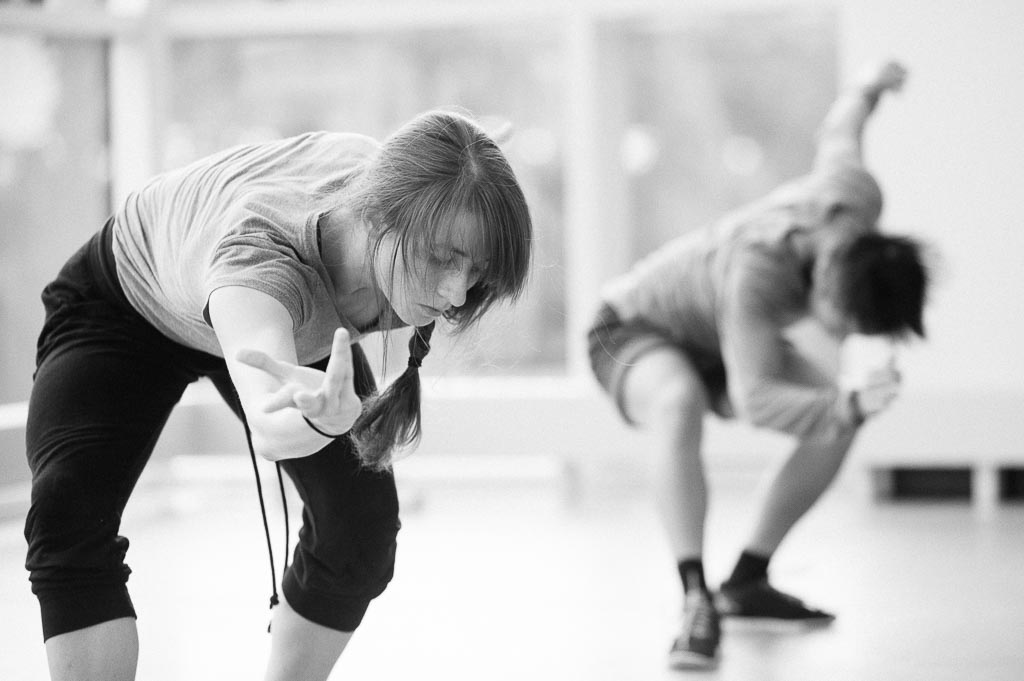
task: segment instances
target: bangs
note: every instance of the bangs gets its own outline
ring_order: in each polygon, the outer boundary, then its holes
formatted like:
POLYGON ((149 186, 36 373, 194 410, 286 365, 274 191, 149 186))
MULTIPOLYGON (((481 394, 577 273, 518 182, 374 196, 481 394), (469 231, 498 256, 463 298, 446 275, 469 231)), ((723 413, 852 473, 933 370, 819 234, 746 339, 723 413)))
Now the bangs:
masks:
POLYGON ((478 224, 474 233, 478 235, 480 255, 477 261, 486 263, 482 275, 481 283, 494 290, 497 297, 515 300, 520 296, 525 286, 528 271, 532 237, 532 226, 524 199, 519 203, 508 202, 501 193, 487 186, 473 195, 467 210, 478 224))
POLYGON ((451 245, 465 252, 480 269, 480 280, 466 293, 466 301, 461 307, 452 309, 444 318, 461 330, 473 324, 497 301, 505 299, 513 301, 519 298, 525 288, 528 275, 532 235, 532 226, 525 200, 520 193, 519 200, 508 200, 509 187, 499 188, 483 182, 460 182, 454 177, 453 181, 433 183, 394 207, 393 224, 400 236, 402 252, 406 262, 414 262, 417 256, 428 254, 437 244, 451 245), (455 243, 456 226, 460 220, 469 220, 465 243, 455 243))

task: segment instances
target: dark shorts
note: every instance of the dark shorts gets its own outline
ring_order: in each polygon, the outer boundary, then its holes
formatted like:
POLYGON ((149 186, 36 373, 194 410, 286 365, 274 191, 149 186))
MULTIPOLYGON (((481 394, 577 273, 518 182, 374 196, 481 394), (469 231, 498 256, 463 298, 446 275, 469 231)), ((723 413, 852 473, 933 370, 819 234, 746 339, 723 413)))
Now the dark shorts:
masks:
POLYGON ((709 404, 714 412, 723 417, 733 417, 733 412, 728 400, 725 367, 721 357, 683 346, 673 340, 663 331, 641 321, 623 322, 612 307, 604 304, 599 311, 588 333, 589 356, 592 370, 598 382, 614 401, 625 422, 634 425, 624 406, 623 384, 627 373, 640 357, 654 349, 667 347, 683 353, 690 360, 701 379, 708 393, 709 404))
MULTIPOLYGON (((44 638, 135 614, 126 585, 131 570, 125 562, 129 541, 118 533, 123 510, 170 414, 188 384, 207 376, 237 415, 240 406, 223 359, 182 346, 163 336, 129 306, 113 270, 109 223, 68 261, 55 280, 43 290, 46 319, 38 341, 37 366, 27 421, 27 455, 32 474, 32 499, 24 530, 28 546, 26 566, 41 608, 44 638)), ((349 439, 343 436, 313 455, 281 461, 281 467, 294 483, 303 502, 303 523, 293 558, 283 578, 282 590, 290 605, 303 617, 335 630, 352 631, 359 625, 371 600, 384 591, 393 574, 399 518, 393 475, 361 469, 349 439)), ((356 392, 363 398, 376 389, 372 372, 359 345, 351 346, 356 392)), ((239 424, 239 446, 245 448, 244 429, 239 424)), ((313 366, 326 367, 327 358, 313 366)))

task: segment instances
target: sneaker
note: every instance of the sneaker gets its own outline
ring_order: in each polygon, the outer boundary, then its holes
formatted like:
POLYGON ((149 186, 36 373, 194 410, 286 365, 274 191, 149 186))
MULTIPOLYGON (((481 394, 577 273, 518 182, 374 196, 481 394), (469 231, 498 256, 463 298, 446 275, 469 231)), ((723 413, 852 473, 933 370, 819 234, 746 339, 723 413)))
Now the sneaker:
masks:
POLYGON ((730 626, 735 623, 762 628, 777 628, 781 629, 823 626, 830 624, 835 618, 833 614, 810 607, 797 598, 777 590, 770 585, 765 578, 748 583, 737 585, 722 584, 715 598, 715 604, 722 616, 730 619, 730 626))
POLYGON ((716 665, 721 634, 719 615, 709 594, 701 592, 695 592, 686 596, 684 606, 682 632, 673 644, 669 654, 669 666, 675 669, 706 669, 716 665))

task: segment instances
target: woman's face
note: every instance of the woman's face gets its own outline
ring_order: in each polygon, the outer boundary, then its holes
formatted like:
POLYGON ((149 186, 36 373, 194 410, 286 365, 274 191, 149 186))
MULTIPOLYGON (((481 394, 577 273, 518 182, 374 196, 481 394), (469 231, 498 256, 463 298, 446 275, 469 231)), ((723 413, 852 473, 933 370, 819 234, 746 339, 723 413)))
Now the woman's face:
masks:
POLYGON ((841 340, 858 330, 855 320, 844 314, 828 294, 822 293, 816 293, 811 296, 811 314, 818 322, 834 339, 841 340))
POLYGON ((467 292, 478 283, 486 263, 479 259, 479 232, 476 221, 468 214, 460 214, 449 231, 440 233, 434 243, 427 243, 423 253, 411 253, 407 260, 394 234, 387 234, 381 242, 380 255, 375 266, 377 282, 395 312, 403 322, 412 326, 424 326, 444 315, 449 309, 461 307, 466 301, 467 292))

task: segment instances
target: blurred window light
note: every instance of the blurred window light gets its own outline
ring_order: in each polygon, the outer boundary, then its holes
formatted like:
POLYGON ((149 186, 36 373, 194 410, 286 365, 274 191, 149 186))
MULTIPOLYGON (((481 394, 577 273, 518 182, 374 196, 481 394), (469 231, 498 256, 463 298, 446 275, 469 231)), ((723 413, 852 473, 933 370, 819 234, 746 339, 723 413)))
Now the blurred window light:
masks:
POLYGON ((524 163, 533 166, 544 166, 558 162, 558 138, 555 132, 549 128, 543 127, 531 127, 518 131, 513 130, 511 139, 508 147, 521 158, 524 163))
POLYGON ((134 16, 143 14, 151 5, 151 0, 105 0, 105 7, 110 13, 115 15, 134 16))
POLYGON ((726 170, 737 176, 751 176, 760 169, 764 161, 764 154, 760 143, 749 137, 741 135, 733 135, 726 138, 722 144, 721 161, 726 170))
POLYGON ((624 132, 622 137, 620 151, 622 166, 627 175, 634 176, 641 176, 651 172, 657 162, 660 152, 658 142, 652 130, 646 126, 634 124, 628 127, 624 132))
POLYGON ((0 90, 6 98, 0 110, 0 316, 0 328, 11 332, 0 334, 0 403, 26 399, 30 388, 34 361, 34 339, 43 322, 43 310, 38 296, 68 257, 102 224, 109 212, 109 172, 106 49, 105 42, 0 33, 0 90))
POLYGON ((17 149, 36 149, 44 146, 55 125, 55 118, 60 92, 60 85, 57 65, 45 40, 36 37, 0 34, 0 87, 15 105, 0 106, 0 146, 17 149))
POLYGON ((837 18, 833 9, 799 5, 786 8, 694 13, 684 20, 638 23, 622 29, 623 77, 616 95, 625 105, 621 134, 639 149, 645 148, 636 130, 657 131, 658 159, 642 177, 631 174, 629 164, 624 166, 633 261, 679 234, 712 221, 729 210, 757 198, 784 181, 809 171, 813 157, 816 130, 835 94, 837 75, 837 18))

